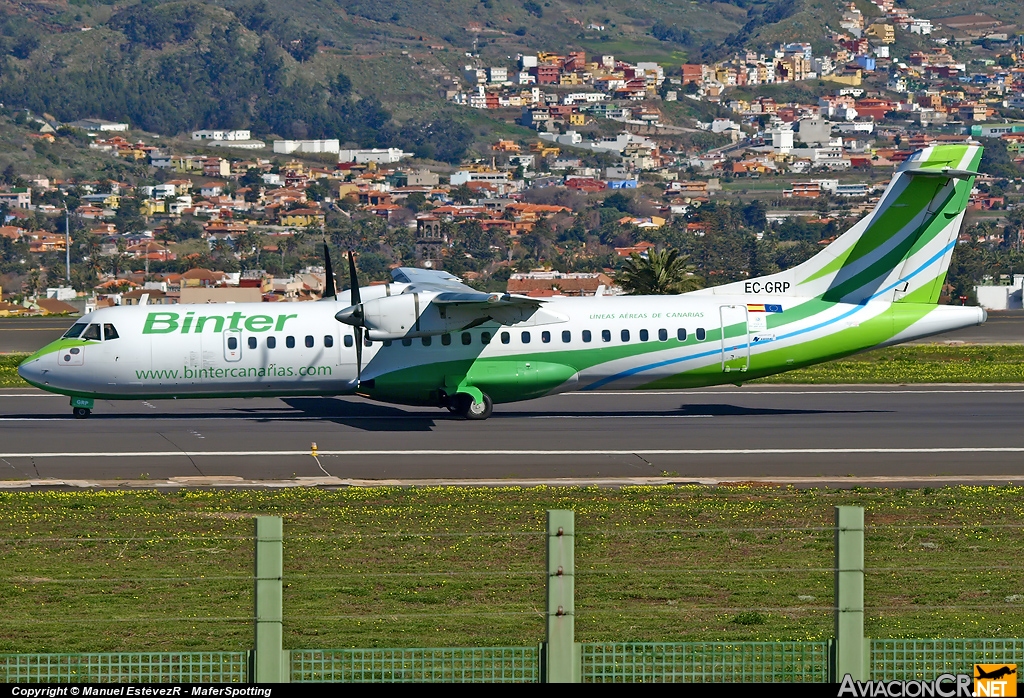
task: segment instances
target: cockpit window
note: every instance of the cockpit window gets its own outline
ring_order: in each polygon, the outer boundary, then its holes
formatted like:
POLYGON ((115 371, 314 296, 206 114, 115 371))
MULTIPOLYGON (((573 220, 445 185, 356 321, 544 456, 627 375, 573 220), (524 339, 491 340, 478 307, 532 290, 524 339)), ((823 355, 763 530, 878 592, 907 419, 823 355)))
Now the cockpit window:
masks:
POLYGON ((119 336, 116 330, 112 324, 106 323, 103 327, 104 340, 107 341, 118 338, 119 336))
POLYGON ((87 323, 75 323, 63 336, 63 338, 78 338, 82 334, 83 330, 87 327, 87 323))
POLYGON ((100 324, 90 324, 83 334, 81 335, 81 339, 86 340, 91 340, 100 341, 100 324))

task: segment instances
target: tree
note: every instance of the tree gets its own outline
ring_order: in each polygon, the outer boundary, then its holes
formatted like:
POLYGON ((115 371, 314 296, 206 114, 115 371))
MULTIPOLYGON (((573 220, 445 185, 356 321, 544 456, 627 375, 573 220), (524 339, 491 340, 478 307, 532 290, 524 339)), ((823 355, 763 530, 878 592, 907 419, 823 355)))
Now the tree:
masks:
POLYGON ((703 288, 703 279, 692 274, 694 266, 687 263, 689 259, 689 255, 680 255, 677 249, 667 248, 661 251, 649 250, 646 260, 634 251, 625 262, 621 271, 616 278, 620 286, 630 295, 665 295, 683 293, 703 288))

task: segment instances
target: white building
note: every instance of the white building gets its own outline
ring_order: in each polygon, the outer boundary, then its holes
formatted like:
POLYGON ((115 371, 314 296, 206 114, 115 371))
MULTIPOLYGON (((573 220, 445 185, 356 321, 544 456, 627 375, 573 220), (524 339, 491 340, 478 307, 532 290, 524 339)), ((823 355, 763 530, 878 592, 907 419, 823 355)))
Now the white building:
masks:
POLYGON ((463 78, 472 85, 483 83, 487 81, 487 71, 482 68, 477 68, 471 65, 465 65, 463 69, 463 78))
POLYGON ((342 150, 338 151, 338 162, 353 162, 359 164, 367 164, 371 162, 379 164, 386 164, 399 162, 403 158, 411 157, 412 153, 403 152, 400 148, 389 148, 387 149, 370 149, 342 150))
POLYGON ((200 130, 192 132, 192 140, 238 141, 246 141, 251 140, 251 131, 247 129, 240 129, 238 130, 200 130))
POLYGON ((1024 275, 1014 275, 1009 285, 979 285, 974 288, 979 304, 987 310, 1000 310, 1021 309, 1024 305, 1022 305, 1022 296, 1024 296, 1024 275))
POLYGON ((65 124, 73 128, 77 128, 88 131, 113 132, 120 132, 127 131, 130 126, 126 123, 113 122, 101 119, 83 119, 65 124))
POLYGON ((782 154, 788 154, 794 149, 794 133, 790 124, 783 123, 769 130, 772 140, 772 148, 774 152, 782 154))
POLYGON ((488 79, 490 83, 505 83, 508 79, 508 69, 505 67, 490 67, 488 70, 488 79))
POLYGON ((303 153, 339 153, 340 149, 340 143, 339 139, 324 139, 320 140, 276 140, 273 144, 273 149, 275 153, 288 154, 296 152, 303 153))
POLYGON ((46 298, 51 299, 55 299, 61 301, 71 301, 76 299, 77 295, 74 289, 69 287, 51 287, 46 289, 46 298))
POLYGON ((452 174, 450 178, 450 184, 453 186, 458 186, 466 184, 470 182, 483 182, 493 184, 504 184, 509 182, 510 178, 509 173, 489 171, 479 172, 467 170, 459 170, 452 174))
POLYGON ((575 92, 564 95, 561 102, 566 105, 570 105, 580 103, 596 103, 605 101, 608 98, 606 94, 598 92, 575 92))

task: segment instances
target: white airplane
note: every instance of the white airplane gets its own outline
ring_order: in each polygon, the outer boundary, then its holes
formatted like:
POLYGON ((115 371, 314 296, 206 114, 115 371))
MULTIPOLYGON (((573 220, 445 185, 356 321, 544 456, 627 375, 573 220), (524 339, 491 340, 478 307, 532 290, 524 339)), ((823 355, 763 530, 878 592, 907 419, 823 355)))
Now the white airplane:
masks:
POLYGON ((20 376, 40 389, 70 396, 75 417, 86 418, 98 400, 359 394, 383 402, 444 407, 469 419, 487 419, 494 404, 530 399, 567 391, 677 389, 745 381, 986 321, 981 308, 937 305, 983 150, 976 144, 934 146, 915 153, 894 176, 874 210, 816 256, 788 271, 680 295, 533 299, 516 295, 480 293, 443 271, 397 268, 389 285, 359 288, 351 252, 349 261, 352 290, 336 294, 328 255, 328 299, 307 303, 106 307, 82 317, 61 339, 36 352, 19 366, 20 376))

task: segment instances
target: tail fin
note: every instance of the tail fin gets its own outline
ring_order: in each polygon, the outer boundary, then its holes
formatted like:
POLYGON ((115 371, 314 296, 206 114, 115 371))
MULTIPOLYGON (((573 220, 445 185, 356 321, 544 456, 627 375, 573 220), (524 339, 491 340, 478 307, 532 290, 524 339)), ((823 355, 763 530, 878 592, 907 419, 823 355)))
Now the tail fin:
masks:
POLYGON ((936 303, 944 281, 982 154, 982 147, 973 143, 929 147, 914 153, 897 171, 874 210, 816 256, 791 270, 749 281, 730 284, 705 291, 720 294, 760 292, 765 289, 772 294, 822 298, 827 301, 859 304, 875 299, 901 302, 936 303))

